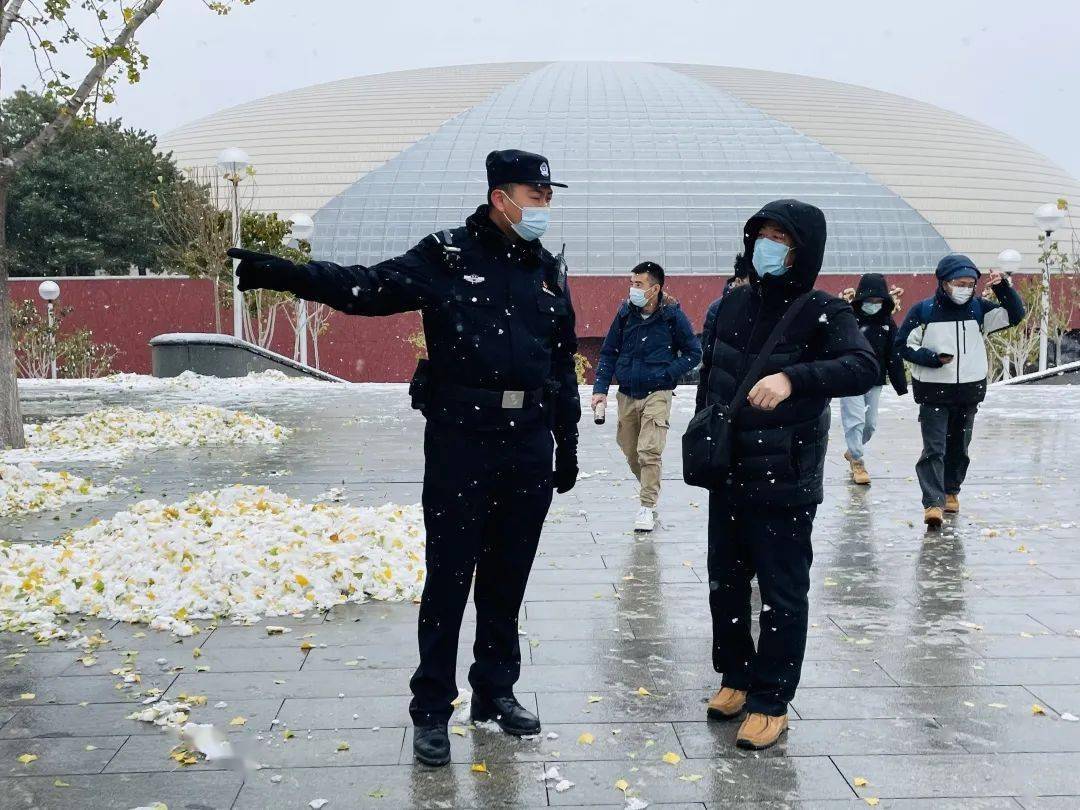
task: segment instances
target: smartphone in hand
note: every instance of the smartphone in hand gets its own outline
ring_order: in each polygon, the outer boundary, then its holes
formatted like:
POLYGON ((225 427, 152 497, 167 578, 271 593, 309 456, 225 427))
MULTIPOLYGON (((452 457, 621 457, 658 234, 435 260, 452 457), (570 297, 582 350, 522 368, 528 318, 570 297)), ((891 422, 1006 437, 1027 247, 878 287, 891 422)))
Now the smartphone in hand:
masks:
POLYGON ((948 364, 954 359, 954 355, 946 353, 939 353, 938 356, 939 360, 944 364, 948 364))

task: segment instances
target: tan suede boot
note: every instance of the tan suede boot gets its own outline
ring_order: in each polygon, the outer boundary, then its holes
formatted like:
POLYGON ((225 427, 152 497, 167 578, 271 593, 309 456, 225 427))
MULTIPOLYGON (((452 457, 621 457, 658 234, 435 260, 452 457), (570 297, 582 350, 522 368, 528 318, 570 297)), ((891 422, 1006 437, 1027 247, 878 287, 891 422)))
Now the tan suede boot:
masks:
POLYGON ((960 507, 958 495, 954 494, 946 494, 944 511, 947 513, 956 514, 960 512, 960 507))
POLYGON ((849 462, 852 479, 855 484, 860 485, 870 485, 871 479, 863 461, 852 458, 849 451, 845 451, 844 458, 849 462))
POLYGON ((747 695, 747 691, 737 690, 727 687, 722 687, 708 702, 707 715, 709 719, 720 720, 731 720, 739 716, 743 711, 747 695))
POLYGON ((924 523, 930 528, 939 528, 943 521, 943 511, 941 507, 927 507, 924 512, 924 523))
POLYGON ((788 728, 788 720, 787 715, 773 716, 757 713, 749 713, 737 732, 736 745, 740 748, 752 750, 762 750, 773 746, 788 728))

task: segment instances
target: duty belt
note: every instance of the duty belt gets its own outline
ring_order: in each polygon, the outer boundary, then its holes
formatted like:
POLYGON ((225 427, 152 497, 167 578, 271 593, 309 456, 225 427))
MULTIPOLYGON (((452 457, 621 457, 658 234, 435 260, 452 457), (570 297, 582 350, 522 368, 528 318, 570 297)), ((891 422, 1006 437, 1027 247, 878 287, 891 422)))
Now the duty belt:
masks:
POLYGON ((544 388, 526 391, 518 390, 497 391, 449 384, 440 384, 435 387, 434 394, 436 399, 443 396, 451 400, 470 403, 483 406, 506 409, 521 409, 537 405, 542 401, 544 388))

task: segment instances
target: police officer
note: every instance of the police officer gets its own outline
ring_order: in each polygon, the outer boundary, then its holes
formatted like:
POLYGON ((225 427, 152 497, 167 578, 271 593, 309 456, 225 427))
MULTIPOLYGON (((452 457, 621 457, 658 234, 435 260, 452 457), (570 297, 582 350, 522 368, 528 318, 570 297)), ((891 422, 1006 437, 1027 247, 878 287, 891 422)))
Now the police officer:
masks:
POLYGON ((284 291, 357 315, 382 315, 421 310, 429 359, 421 362, 410 389, 414 404, 426 415, 423 503, 425 520, 427 577, 420 606, 418 628, 420 664, 411 680, 414 753, 421 763, 438 766, 450 761, 447 724, 458 692, 454 679, 460 626, 474 572, 477 627, 470 678, 472 720, 494 720, 507 734, 537 734, 540 721, 514 698, 513 687, 521 672, 517 617, 553 490, 568 492, 576 484, 579 401, 575 371, 575 317, 561 259, 552 256, 539 242, 548 224, 553 185, 549 163, 542 155, 505 149, 487 156, 488 199, 460 227, 431 234, 404 255, 367 267, 313 261, 301 266, 275 256, 234 249, 241 291, 260 288, 284 291))

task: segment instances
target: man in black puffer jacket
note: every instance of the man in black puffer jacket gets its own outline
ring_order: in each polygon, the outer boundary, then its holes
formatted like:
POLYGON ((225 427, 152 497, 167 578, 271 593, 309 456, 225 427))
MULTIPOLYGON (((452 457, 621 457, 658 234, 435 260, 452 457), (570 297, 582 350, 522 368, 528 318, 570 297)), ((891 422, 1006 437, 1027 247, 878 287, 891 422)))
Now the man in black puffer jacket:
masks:
MULTIPOLYGON (((875 432, 881 392, 886 382, 890 382, 898 395, 906 395, 908 388, 902 355, 894 345, 897 327, 892 317, 896 305, 884 275, 869 273, 862 276, 850 300, 860 327, 876 356, 880 370, 876 384, 864 394, 841 399, 841 419, 847 446, 845 457, 849 464, 853 482, 860 485, 870 485, 871 479, 864 462, 864 446, 875 432)), ((849 289, 844 292, 845 299, 853 292, 849 289)))
MULTIPOLYGON (((709 717, 729 720, 748 712, 736 739, 740 748, 769 748, 787 728, 787 707, 797 688, 806 641, 812 522, 822 498, 824 466, 830 418, 829 398, 864 393, 878 381, 879 367, 848 303, 816 290, 776 346, 735 421, 732 472, 725 487, 710 490, 708 566, 713 633, 713 666, 722 676, 722 687, 709 703, 709 717), (751 581, 756 574, 761 592, 760 638, 756 651, 751 632, 751 581)), ((753 257, 749 284, 732 290, 709 309, 703 335, 703 360, 696 407, 730 402, 755 355, 793 301, 812 289, 822 264, 826 235, 825 215, 814 206, 794 200, 770 202, 747 221, 744 231, 744 255, 753 257)))

